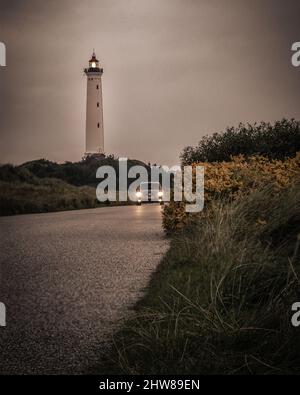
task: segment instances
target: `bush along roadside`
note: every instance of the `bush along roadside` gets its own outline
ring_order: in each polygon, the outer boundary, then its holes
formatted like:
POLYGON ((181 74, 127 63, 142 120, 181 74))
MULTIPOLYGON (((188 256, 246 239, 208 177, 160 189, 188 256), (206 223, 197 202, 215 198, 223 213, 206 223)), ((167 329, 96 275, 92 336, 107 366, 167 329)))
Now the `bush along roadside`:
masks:
POLYGON ((299 300, 300 262, 299 258, 300 200, 300 184, 296 182, 293 186, 279 190, 272 186, 261 187, 250 194, 241 195, 234 201, 217 201, 211 214, 187 226, 172 238, 170 248, 153 277, 146 294, 136 307, 135 315, 116 333, 113 340, 114 346, 99 368, 99 372, 141 374, 300 374, 300 330, 291 326, 291 305, 299 300))
POLYGON ((109 201, 102 203, 97 200, 95 187, 89 186, 83 186, 77 187, 60 180, 52 178, 45 178, 41 179, 35 179, 33 183, 25 182, 8 182, 0 181, 0 216, 23 214, 30 213, 39 213, 92 208, 133 204, 130 202, 113 202, 109 201))
POLYGON ((233 200, 244 194, 249 194, 266 185, 273 185, 275 191, 291 186, 295 180, 300 179, 300 151, 294 157, 284 160, 269 160, 268 158, 261 156, 246 157, 242 155, 232 157, 230 162, 217 162, 213 163, 205 162, 197 162, 192 164, 193 168, 199 166, 203 166, 205 170, 204 201, 205 209, 197 215, 186 213, 185 208, 185 202, 177 202, 171 201, 170 204, 166 205, 163 214, 163 226, 166 232, 170 234, 183 228, 191 221, 196 221, 204 216, 210 215, 216 201, 228 201, 233 200))
POLYGON ((273 124, 265 122, 250 124, 245 124, 241 123, 236 127, 228 127, 224 132, 218 133, 208 136, 204 136, 196 147, 189 146, 184 149, 181 155, 181 160, 183 165, 189 165, 195 162, 213 162, 230 161, 232 156, 236 156, 242 154, 247 157, 255 155, 261 155, 271 159, 278 159, 283 160, 289 157, 294 157, 297 151, 300 151, 300 121, 293 119, 282 119, 281 121, 277 121, 273 124))
MULTIPOLYGON (((43 159, 29 162, 16 166, 9 164, 0 165, 0 215, 9 215, 29 213, 37 213, 66 210, 100 207, 110 205, 128 205, 132 202, 119 202, 117 190, 117 202, 107 201, 101 204, 96 197, 96 187, 102 179, 96 179, 96 171, 101 166, 107 165, 112 166, 116 171, 118 181, 118 172, 119 160, 112 155, 107 156, 95 154, 83 159, 82 161, 73 163, 67 162, 60 164, 43 159)), ((128 168, 137 165, 143 165, 147 171, 151 168, 140 161, 128 159, 128 168)))

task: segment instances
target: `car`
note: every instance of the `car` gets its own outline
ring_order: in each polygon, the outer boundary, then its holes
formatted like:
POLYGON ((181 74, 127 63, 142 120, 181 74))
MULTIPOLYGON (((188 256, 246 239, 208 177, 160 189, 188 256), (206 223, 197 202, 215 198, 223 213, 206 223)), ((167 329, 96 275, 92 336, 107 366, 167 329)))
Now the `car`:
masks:
POLYGON ((163 202, 163 192, 161 186, 159 182, 142 182, 136 193, 137 200, 137 204, 140 205, 144 202, 159 202, 162 206, 163 202))

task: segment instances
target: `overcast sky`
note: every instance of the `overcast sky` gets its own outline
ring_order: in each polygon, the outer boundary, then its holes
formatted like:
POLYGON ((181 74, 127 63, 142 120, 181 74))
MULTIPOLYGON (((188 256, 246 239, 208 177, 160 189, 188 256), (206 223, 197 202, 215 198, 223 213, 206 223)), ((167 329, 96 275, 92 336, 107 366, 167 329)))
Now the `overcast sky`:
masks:
POLYGON ((296 0, 284 1, 266 0, 45 0, 0 0, 0 40, 7 45, 7 67, 0 67, 0 127, 1 135, 0 162, 18 163, 43 157, 60 162, 80 160, 85 150, 85 118, 86 78, 83 71, 94 47, 104 69, 103 83, 105 152, 168 165, 178 164, 178 156, 184 146, 196 144, 203 135, 223 130, 227 126, 236 125, 240 122, 271 121, 284 117, 300 119, 300 68, 293 68, 290 61, 292 43, 300 40, 299 20, 300 16, 300 2, 296 0))

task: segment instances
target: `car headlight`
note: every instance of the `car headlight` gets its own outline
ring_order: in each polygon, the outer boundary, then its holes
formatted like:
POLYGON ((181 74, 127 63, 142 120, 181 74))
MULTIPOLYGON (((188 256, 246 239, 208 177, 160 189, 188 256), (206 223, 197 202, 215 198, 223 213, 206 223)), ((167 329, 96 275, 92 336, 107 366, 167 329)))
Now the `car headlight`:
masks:
POLYGON ((142 195, 142 194, 139 190, 137 193, 136 191, 136 195, 139 199, 142 195))
POLYGON ((158 197, 162 197, 163 196, 163 192, 161 191, 158 192, 158 197))

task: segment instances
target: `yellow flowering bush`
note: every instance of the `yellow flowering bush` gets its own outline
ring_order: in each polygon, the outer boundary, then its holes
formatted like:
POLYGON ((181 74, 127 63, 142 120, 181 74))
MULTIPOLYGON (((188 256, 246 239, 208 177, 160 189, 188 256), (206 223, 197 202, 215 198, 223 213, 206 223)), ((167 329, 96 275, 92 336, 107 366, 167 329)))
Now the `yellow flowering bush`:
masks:
MULTIPOLYGON (((172 201, 165 206, 163 216, 163 227, 168 233, 182 228, 186 225, 188 221, 200 215, 207 215, 207 209, 213 207, 213 203, 218 200, 223 199, 231 200, 245 193, 249 193, 258 188, 266 185, 270 185, 274 186, 275 190, 285 188, 292 184, 295 180, 300 178, 300 152, 298 152, 295 157, 284 160, 271 160, 262 156, 254 156, 246 158, 242 155, 232 157, 230 162, 216 162, 212 163, 202 162, 193 163, 191 167, 204 166, 205 171, 204 176, 205 180, 204 185, 204 211, 199 214, 190 214, 185 212, 185 202, 176 202, 172 201)), ((193 181, 195 184, 195 174, 193 174, 193 181)))

